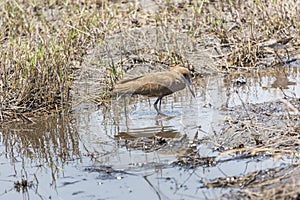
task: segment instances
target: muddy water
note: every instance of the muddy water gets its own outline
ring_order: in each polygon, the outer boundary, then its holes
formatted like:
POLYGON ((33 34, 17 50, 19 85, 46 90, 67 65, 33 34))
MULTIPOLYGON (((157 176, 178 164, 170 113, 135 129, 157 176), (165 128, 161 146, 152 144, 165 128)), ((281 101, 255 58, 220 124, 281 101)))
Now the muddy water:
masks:
POLYGON ((209 76, 194 80, 194 88, 196 92, 196 98, 192 98, 188 91, 184 90, 164 99, 162 103, 162 110, 168 117, 158 117, 152 105, 155 100, 141 97, 134 97, 124 100, 115 100, 107 106, 99 109, 91 103, 83 103, 77 106, 71 117, 52 118, 32 124, 15 124, 3 127, 0 133, 0 199, 206 199, 214 199, 231 192, 237 191, 241 188, 209 188, 203 187, 207 181, 217 178, 245 174, 258 170, 288 165, 292 161, 288 159, 275 160, 271 158, 264 158, 235 160, 219 163, 215 166, 199 166, 194 169, 187 169, 172 165, 185 150, 197 133, 204 142, 197 146, 200 155, 205 157, 218 155, 215 136, 224 127, 224 121, 229 118, 228 109, 243 105, 245 109, 251 104, 274 101, 282 98, 286 95, 300 98, 300 68, 277 68, 263 72, 254 72, 250 73, 242 72, 230 75, 209 76))

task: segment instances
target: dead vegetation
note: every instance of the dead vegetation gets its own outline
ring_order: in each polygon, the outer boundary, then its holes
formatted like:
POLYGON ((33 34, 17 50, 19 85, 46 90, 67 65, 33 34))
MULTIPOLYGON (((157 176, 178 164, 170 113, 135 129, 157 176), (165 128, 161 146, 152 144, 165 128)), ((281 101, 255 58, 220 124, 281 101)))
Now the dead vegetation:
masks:
POLYGON ((27 121, 31 121, 31 117, 42 114, 51 114, 53 111, 57 113, 63 112, 70 106, 70 97, 69 93, 73 77, 73 70, 78 67, 78 63, 82 62, 82 57, 91 46, 103 38, 102 34, 105 27, 99 25, 102 21, 99 20, 96 4, 69 3, 65 2, 39 1, 34 2, 20 1, 2 1, 0 5, 1 27, 1 47, 0 74, 1 78, 0 87, 0 121, 7 121, 15 119, 21 119, 27 121))
POLYGON ((221 164, 233 162, 244 162, 246 167, 246 163, 254 160, 259 163, 270 159, 281 163, 281 165, 271 166, 232 176, 224 174, 220 177, 201 181, 202 185, 201 188, 238 188, 238 190, 232 191, 228 194, 223 194, 221 198, 228 199, 297 199, 299 195, 298 185, 299 181, 299 160, 300 156, 299 151, 300 142, 299 131, 299 99, 287 97, 281 101, 256 104, 249 104, 242 106, 233 108, 228 111, 230 117, 227 121, 223 129, 219 132, 201 139, 196 136, 184 154, 178 156, 178 160, 172 164, 188 169, 194 169, 200 166, 204 168, 218 166, 221 164), (201 156, 199 147, 205 143, 212 143, 216 156, 207 157, 201 156))
MULTIPOLYGON (((121 32, 114 34, 103 41, 104 47, 95 50, 94 55, 103 62, 99 66, 106 67, 109 79, 103 79, 101 83, 107 85, 108 90, 104 91, 99 88, 104 97, 108 95, 116 81, 129 74, 140 75, 140 68, 144 69, 144 73, 154 70, 160 70, 174 64, 180 64, 190 69, 196 77, 200 74, 208 74, 263 68, 294 61, 292 57, 298 53, 299 40, 298 36, 299 22, 293 19, 298 19, 297 10, 299 3, 292 1, 192 1, 173 1, 171 2, 160 2, 160 4, 154 4, 155 10, 153 11, 141 4, 130 4, 133 11, 128 13, 131 22, 125 19, 123 24, 130 25, 129 29, 124 28, 121 32)), ((101 98, 97 100, 102 102, 101 98)))
MULTIPOLYGON (((155 2, 149 7, 134 1, 16 1, 3 0, 0 4, 1 27, 0 38, 0 122, 8 122, 15 120, 32 121, 34 116, 68 112, 76 92, 71 95, 70 90, 80 90, 82 84, 73 84, 83 76, 83 82, 91 82, 91 87, 98 86, 88 98, 102 105, 115 84, 123 76, 164 69, 171 64, 180 64, 192 70, 194 75, 257 69, 293 62, 293 54, 299 54, 299 30, 300 26, 299 1, 287 0, 269 1, 265 0, 255 1, 250 0, 244 1, 171 1, 155 2)), ((198 138, 197 134, 192 142, 184 137, 173 139, 157 135, 141 138, 129 138, 118 135, 114 138, 119 146, 132 150, 170 152, 178 151, 178 159, 173 165, 189 169, 218 166, 218 164, 237 160, 271 158, 275 159, 292 158, 294 163, 286 169, 279 167, 236 176, 219 177, 205 182, 202 187, 211 188, 247 188, 229 194, 223 198, 249 199, 300 198, 296 189, 299 185, 299 180, 294 178, 299 175, 299 101, 295 99, 286 99, 280 102, 269 102, 269 104, 244 106, 235 109, 243 112, 229 111, 230 117, 221 132, 208 138, 198 138), (198 146, 208 141, 212 142, 218 155, 209 157, 200 156, 198 146), (260 188, 267 188, 263 193, 260 188)), ((26 190, 32 188, 32 183, 22 179, 14 184, 17 191, 26 190)), ((110 176, 115 171, 102 167, 85 170, 106 173, 110 176)), ((3 131, 8 148, 17 138, 11 138, 9 131, 3 131)), ((34 141, 36 134, 21 135, 21 143, 30 139, 34 141)), ((68 152, 62 152, 62 159, 68 159, 68 152)), ((38 152, 24 152, 30 155, 38 152)))
POLYGON ((31 117, 41 114, 58 113, 68 110, 71 98, 70 90, 74 77, 74 69, 82 68, 82 63, 87 52, 99 44, 105 50, 99 55, 100 63, 96 66, 106 69, 105 81, 101 81, 101 88, 109 88, 98 91, 100 96, 99 101, 103 100, 107 95, 115 82, 126 70, 131 69, 139 65, 153 66, 158 65, 165 66, 176 63, 182 64, 197 72, 219 71, 267 66, 271 66, 275 63, 286 62, 289 58, 289 54, 298 50, 299 42, 299 17, 297 10, 299 6, 299 1, 168 1, 157 3, 153 1, 151 5, 147 7, 141 3, 130 1, 121 2, 117 1, 80 1, 76 2, 50 1, 38 1, 32 2, 7 0, 0 3, 1 11, 1 54, 0 111, 0 121, 7 121, 17 119, 31 121, 31 117), (147 29, 151 30, 150 37, 139 34, 147 29), (118 47, 108 46, 111 41, 117 43, 118 47), (203 59, 210 62, 203 63, 203 59), (128 37, 126 42, 124 35, 128 37))

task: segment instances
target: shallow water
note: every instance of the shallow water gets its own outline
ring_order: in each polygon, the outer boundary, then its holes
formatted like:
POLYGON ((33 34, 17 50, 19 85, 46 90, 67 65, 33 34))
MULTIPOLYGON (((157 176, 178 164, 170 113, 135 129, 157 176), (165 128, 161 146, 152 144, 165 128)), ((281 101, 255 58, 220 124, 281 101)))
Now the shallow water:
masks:
MULTIPOLYGON (((107 108, 103 107, 99 109, 90 103, 83 103, 77 106, 70 118, 52 118, 32 124, 16 124, 2 128, 0 134, 0 199, 128 199, 212 199, 217 198, 226 193, 240 189, 238 188, 210 188, 203 187, 206 182, 221 177, 244 175, 248 173, 269 168, 283 167, 294 161, 290 158, 281 158, 280 160, 264 157, 252 159, 243 159, 219 163, 215 166, 199 166, 194 169, 185 169, 171 165, 186 148, 197 132, 199 138, 208 138, 212 139, 214 134, 219 132, 224 125, 224 120, 229 118, 227 110, 232 107, 244 105, 246 109, 248 104, 274 101, 282 98, 286 95, 300 98, 300 68, 291 68, 285 67, 268 70, 267 72, 238 73, 228 76, 221 75, 204 77, 193 81, 196 94, 196 98, 192 98, 188 90, 184 90, 163 99, 162 104, 162 110, 168 117, 158 117, 152 105, 155 100, 141 97, 134 97, 124 100, 114 100, 107 108), (145 140, 154 136, 167 138, 170 142, 162 148, 155 150, 147 145, 152 143, 143 142, 146 146, 128 148, 126 141, 141 137, 145 140), (17 187, 16 181, 27 180, 27 184, 17 187), (235 83, 243 77, 247 84, 239 85, 235 83)), ((206 157, 218 155, 213 142, 207 141, 196 147, 202 156, 206 157)))

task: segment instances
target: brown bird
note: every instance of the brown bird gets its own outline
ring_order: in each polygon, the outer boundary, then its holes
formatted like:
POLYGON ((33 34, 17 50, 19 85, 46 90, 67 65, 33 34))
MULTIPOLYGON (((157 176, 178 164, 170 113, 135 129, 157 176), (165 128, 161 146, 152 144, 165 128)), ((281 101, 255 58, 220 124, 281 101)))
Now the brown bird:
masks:
POLYGON ((154 104, 154 108, 155 108, 158 114, 165 115, 161 111, 161 99, 165 96, 169 95, 175 92, 184 89, 187 85, 194 98, 195 94, 192 88, 190 77, 190 71, 186 68, 177 65, 170 67, 170 70, 161 72, 151 73, 141 76, 134 78, 121 81, 116 85, 113 91, 115 95, 121 96, 126 95, 136 95, 134 94, 142 95, 150 97, 158 97, 154 104), (156 107, 159 102, 159 109, 156 107))

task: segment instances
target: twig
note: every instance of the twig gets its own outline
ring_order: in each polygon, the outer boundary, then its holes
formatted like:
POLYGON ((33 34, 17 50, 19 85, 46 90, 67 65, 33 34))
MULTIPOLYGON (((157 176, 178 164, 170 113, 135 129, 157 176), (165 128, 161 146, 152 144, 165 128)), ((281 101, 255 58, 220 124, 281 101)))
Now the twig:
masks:
POLYGON ((285 105, 298 115, 300 116, 300 111, 288 101, 285 99, 281 99, 280 101, 285 104, 287 104, 285 105))

